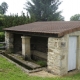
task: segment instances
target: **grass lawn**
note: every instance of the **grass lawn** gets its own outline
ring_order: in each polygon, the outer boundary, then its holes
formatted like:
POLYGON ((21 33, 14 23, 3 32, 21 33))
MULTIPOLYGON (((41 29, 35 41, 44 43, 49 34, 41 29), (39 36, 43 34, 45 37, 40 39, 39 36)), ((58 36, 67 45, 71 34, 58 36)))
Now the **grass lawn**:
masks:
POLYGON ((0 56, 0 80, 80 80, 80 73, 77 74, 72 76, 59 78, 48 78, 34 77, 30 76, 25 73, 18 67, 14 64, 10 62, 4 58, 0 56))

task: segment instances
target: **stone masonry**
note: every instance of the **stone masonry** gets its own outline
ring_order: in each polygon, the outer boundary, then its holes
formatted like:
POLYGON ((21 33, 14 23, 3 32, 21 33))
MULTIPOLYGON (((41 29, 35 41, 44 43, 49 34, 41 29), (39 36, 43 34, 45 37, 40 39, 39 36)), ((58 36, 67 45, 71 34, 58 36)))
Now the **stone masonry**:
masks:
POLYGON ((5 40, 6 46, 6 50, 12 50, 13 48, 13 34, 9 32, 5 32, 5 40))
POLYGON ((68 57, 69 43, 69 37, 72 36, 77 36, 77 46, 78 44, 77 49, 77 55, 76 53, 77 57, 76 68, 78 70, 80 70, 80 31, 76 31, 76 32, 71 33, 64 36, 65 37, 59 38, 49 37, 48 40, 48 62, 47 63, 48 67, 48 71, 52 72, 54 74, 60 75, 64 75, 68 73, 68 57))
POLYGON ((30 37, 26 36, 22 36, 21 39, 22 37, 22 54, 25 60, 25 57, 27 59, 31 59, 31 53, 30 49, 31 51, 30 46, 30 37))
POLYGON ((67 73, 66 68, 67 64, 64 62, 66 62, 66 58, 67 52, 66 54, 67 48, 67 44, 65 43, 67 43, 65 39, 67 39, 67 35, 66 37, 60 38, 56 38, 50 37, 48 40, 48 63, 47 61, 48 65, 48 70, 52 73, 59 75, 62 75, 67 73))

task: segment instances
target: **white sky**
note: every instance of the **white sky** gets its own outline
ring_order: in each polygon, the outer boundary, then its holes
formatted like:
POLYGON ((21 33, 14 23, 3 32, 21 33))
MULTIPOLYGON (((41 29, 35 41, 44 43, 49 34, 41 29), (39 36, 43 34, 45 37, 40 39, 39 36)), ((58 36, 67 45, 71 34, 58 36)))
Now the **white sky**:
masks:
MULTIPOLYGON (((62 14, 65 18, 66 21, 69 21, 70 17, 74 15, 75 14, 80 14, 80 0, 60 0, 63 1, 61 5, 59 6, 59 10, 62 10, 62 14)), ((13 14, 14 12, 14 14, 18 13, 20 16, 22 11, 26 13, 26 11, 22 8, 26 7, 24 5, 26 1, 29 1, 27 0, 0 0, 0 4, 3 2, 7 2, 8 6, 9 6, 8 11, 6 14, 11 14, 9 13, 13 14)))

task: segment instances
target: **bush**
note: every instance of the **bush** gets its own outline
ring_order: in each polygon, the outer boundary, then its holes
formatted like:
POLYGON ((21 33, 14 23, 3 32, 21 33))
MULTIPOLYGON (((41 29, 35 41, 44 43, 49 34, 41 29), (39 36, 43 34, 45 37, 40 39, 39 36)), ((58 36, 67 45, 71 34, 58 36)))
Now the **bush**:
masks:
POLYGON ((8 28, 9 27, 21 25, 30 23, 35 22, 35 18, 33 17, 29 17, 27 13, 27 17, 24 13, 20 16, 17 15, 19 14, 13 15, 4 15, 0 16, 0 32, 3 32, 3 28, 8 28))
POLYGON ((5 38, 5 36, 4 32, 0 32, 0 42, 4 42, 5 38))

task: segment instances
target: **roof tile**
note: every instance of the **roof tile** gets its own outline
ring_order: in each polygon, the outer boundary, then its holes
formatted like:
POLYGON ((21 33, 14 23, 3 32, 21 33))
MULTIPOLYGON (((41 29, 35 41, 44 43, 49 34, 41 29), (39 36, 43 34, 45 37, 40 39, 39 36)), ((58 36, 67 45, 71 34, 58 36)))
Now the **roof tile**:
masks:
MULTIPOLYGON (((36 22, 28 24, 21 25, 8 28, 6 28, 3 30, 10 31, 15 31, 28 32, 42 33, 54 34, 62 34, 63 35, 71 32, 78 31, 80 30, 80 21, 48 21, 44 22, 36 22)), ((62 35, 60 35, 60 36, 61 36, 62 35)))

